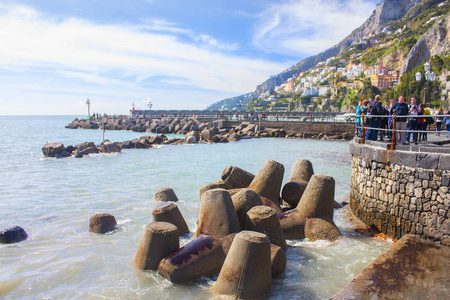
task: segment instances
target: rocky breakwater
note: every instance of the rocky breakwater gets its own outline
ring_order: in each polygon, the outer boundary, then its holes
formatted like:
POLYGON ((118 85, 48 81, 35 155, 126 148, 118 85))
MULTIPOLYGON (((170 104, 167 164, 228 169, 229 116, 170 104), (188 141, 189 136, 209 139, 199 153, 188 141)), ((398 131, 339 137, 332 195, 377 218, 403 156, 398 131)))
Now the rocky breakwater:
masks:
MULTIPOLYGON (((123 117, 119 118, 90 119, 75 119, 65 128, 74 129, 93 129, 118 130, 128 130, 136 132, 163 134, 174 134, 185 135, 188 142, 193 143, 203 140, 210 142, 221 142, 236 141, 243 139, 265 137, 300 138, 304 138, 330 140, 349 140, 354 136, 350 134, 331 134, 327 132, 316 133, 308 132, 299 132, 294 129, 274 128, 267 127, 260 125, 256 122, 247 121, 243 121, 233 125, 227 120, 218 120, 210 122, 201 122, 197 119, 192 117, 177 117, 173 118, 165 117, 158 119, 152 119, 144 118, 140 119, 123 117)), ((273 122, 275 126, 277 122, 273 122)), ((311 124, 306 125, 311 126, 311 124)))
POLYGON ((262 167, 256 175, 234 166, 227 166, 219 180, 202 188, 200 194, 200 207, 197 225, 192 241, 180 248, 178 236, 188 234, 189 230, 180 211, 175 203, 178 198, 170 187, 159 190, 154 197, 164 201, 153 210, 153 221, 147 225, 136 255, 135 264, 140 270, 156 270, 162 276, 174 283, 183 284, 196 281, 202 276, 209 276, 219 274, 212 290, 216 295, 242 299, 255 298, 270 292, 272 277, 283 273, 286 265, 286 251, 290 251, 285 238, 302 238, 307 237, 312 240, 322 239, 333 241, 341 235, 333 220, 334 192, 334 181, 331 177, 312 173, 312 166, 310 162, 302 160, 295 164, 291 177, 302 184, 307 184, 305 189, 289 189, 285 193, 297 193, 289 196, 289 200, 299 198, 298 203, 295 207, 291 207, 280 197, 284 172, 284 165, 269 159, 262 167))
MULTIPOLYGON (((195 119, 174 119, 164 118, 160 120, 153 120, 149 127, 145 125, 148 121, 141 126, 140 124, 130 127, 130 130, 150 132, 165 132, 159 135, 146 135, 135 139, 122 142, 111 142, 107 140, 97 145, 92 142, 86 142, 73 146, 66 146, 62 143, 58 142, 46 143, 42 149, 44 156, 49 157, 62 158, 74 156, 80 158, 86 155, 100 153, 115 153, 120 152, 124 149, 144 149, 156 147, 163 144, 174 145, 174 144, 215 143, 227 143, 231 141, 238 141, 242 139, 249 139, 253 137, 291 137, 282 129, 268 129, 246 122, 230 128, 225 121, 217 121, 205 123, 201 123, 195 119), (168 138, 164 133, 184 134, 184 138, 168 138)), ((88 128, 92 129, 99 128, 98 124, 91 120, 80 120, 76 119, 66 127, 71 128, 88 128)), ((111 128, 118 129, 123 127, 116 127, 115 121, 111 128)), ((136 120, 130 120, 126 119, 134 124, 136 120)), ((125 125, 122 129, 128 129, 125 125)))

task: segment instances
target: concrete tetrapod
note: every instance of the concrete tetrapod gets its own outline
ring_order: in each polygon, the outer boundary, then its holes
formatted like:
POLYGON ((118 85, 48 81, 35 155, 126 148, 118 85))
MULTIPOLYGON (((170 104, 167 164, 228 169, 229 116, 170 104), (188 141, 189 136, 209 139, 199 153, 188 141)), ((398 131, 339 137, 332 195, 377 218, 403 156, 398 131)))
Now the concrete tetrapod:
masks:
POLYGON ((239 222, 230 194, 225 189, 213 189, 205 192, 201 198, 198 225, 194 238, 198 237, 201 234, 210 235, 216 238, 220 239, 231 233, 237 232, 241 230, 239 222))
POLYGON ((254 179, 255 175, 235 166, 227 166, 223 171, 221 177, 222 179, 228 187, 228 189, 243 188, 245 188, 249 186, 253 179, 254 179))
POLYGON ((291 172, 289 182, 305 181, 308 182, 314 174, 312 163, 309 160, 301 159, 294 162, 291 172))
MULTIPOLYGON (((284 272, 285 268, 286 268, 286 255, 284 250, 280 247, 276 245, 272 244, 271 245, 271 272, 272 276, 276 276, 284 272)), ((224 250, 225 255, 227 255, 231 247, 233 241, 237 233, 234 233, 227 236, 221 240, 222 246, 223 252, 224 250)))
POLYGON ((163 222, 151 222, 146 227, 137 252, 134 262, 137 267, 144 270, 157 270, 160 261, 165 257, 175 252, 179 249, 179 236, 177 227, 171 223, 163 222))
POLYGON ((335 182, 332 177, 320 174, 314 174, 311 178, 306 188, 298 205, 295 209, 288 211, 278 215, 285 238, 290 239, 301 239, 305 238, 305 224, 307 219, 319 217, 329 220, 333 220, 333 208, 334 198, 335 182))
POLYGON ((200 189, 200 199, 206 191, 213 189, 225 189, 225 184, 217 183, 217 181, 213 183, 211 183, 205 186, 200 189))
POLYGON ((314 173, 312 165, 310 161, 302 159, 295 161, 292 169, 290 177, 289 182, 284 185, 282 191, 282 199, 292 207, 296 207, 302 196, 310 179, 314 173))
POLYGON ((286 267, 286 254, 284 250, 280 247, 276 245, 272 244, 271 245, 271 271, 272 277, 276 276, 284 272, 284 271, 286 267))
POLYGON ((258 172, 248 188, 253 190, 257 193, 262 197, 266 197, 275 203, 279 205, 279 201, 281 188, 284 174, 284 166, 278 162, 271 160, 266 161, 258 172))
POLYGON ((262 296, 270 291, 271 287, 271 245, 269 240, 265 234, 252 231, 242 231, 236 235, 214 286, 213 290, 216 294, 230 296, 234 298, 243 299, 254 298, 262 296))
POLYGON ((280 247, 284 250, 286 250, 287 246, 283 232, 281 228, 277 213, 274 209, 267 206, 255 206, 248 211, 247 214, 245 226, 245 229, 260 232, 266 234, 272 243, 280 247))
POLYGON ((179 201, 173 189, 171 188, 162 188, 155 193, 155 200, 157 201, 166 202, 170 201, 175 202, 179 201))
POLYGON ((276 203, 269 199, 265 197, 261 197, 262 203, 262 205, 270 207, 276 210, 278 214, 282 213, 284 211, 281 208, 280 204, 276 203))
POLYGON ((297 206, 305 190, 308 183, 304 181, 297 181, 299 182, 292 181, 294 182, 289 182, 284 185, 282 191, 282 199, 292 207, 292 208, 297 206))
POLYGON ((332 220, 328 220, 321 218, 311 218, 306 221, 305 228, 305 237, 312 241, 321 240, 327 240, 331 242, 335 241, 338 238, 342 235, 338 228, 332 220))
POLYGON ((185 283, 194 281, 202 276, 206 276, 218 273, 222 266, 226 256, 224 252, 220 241, 210 236, 205 235, 201 235, 194 240, 186 245, 176 252, 168 256, 161 261, 158 268, 158 273, 162 276, 174 283, 185 283))
POLYGON ((185 234, 189 233, 189 228, 178 207, 175 203, 171 202, 169 203, 165 203, 157 205, 155 209, 152 212, 154 222, 167 222, 173 224, 178 228, 179 234, 181 236, 185 234))
POLYGON ((311 178, 305 191, 296 209, 300 211, 304 216, 308 218, 318 217, 322 217, 333 220, 333 212, 335 189, 335 181, 333 177, 328 176, 320 174, 314 174, 311 178))
POLYGON ((245 222, 247 213, 252 207, 262 205, 262 201, 260 197, 257 193, 252 190, 244 188, 240 191, 232 196, 232 200, 235 210, 237 214, 240 225, 242 229, 245 228, 245 222))
POLYGON ((114 216, 108 213, 103 213, 99 214, 96 214, 90 218, 89 231, 90 232, 102 234, 109 232, 114 230, 117 224, 116 220, 114 216))

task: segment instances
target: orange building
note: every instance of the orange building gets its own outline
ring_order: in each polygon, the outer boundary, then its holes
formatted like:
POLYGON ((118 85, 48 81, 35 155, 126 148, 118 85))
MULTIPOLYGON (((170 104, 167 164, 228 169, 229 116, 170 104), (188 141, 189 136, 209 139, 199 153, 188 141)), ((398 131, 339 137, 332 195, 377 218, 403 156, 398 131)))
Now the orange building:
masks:
POLYGON ((386 75, 381 75, 375 74, 371 76, 371 81, 372 85, 377 87, 380 88, 392 86, 393 84, 397 82, 398 78, 398 77, 390 75, 392 74, 386 75))

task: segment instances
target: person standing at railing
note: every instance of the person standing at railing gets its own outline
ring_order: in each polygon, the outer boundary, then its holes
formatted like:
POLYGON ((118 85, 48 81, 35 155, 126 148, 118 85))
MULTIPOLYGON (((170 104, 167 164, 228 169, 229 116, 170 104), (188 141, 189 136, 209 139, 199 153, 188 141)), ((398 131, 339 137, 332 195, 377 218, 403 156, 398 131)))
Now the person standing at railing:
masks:
POLYGON ((450 130, 450 111, 447 111, 446 115, 447 113, 447 116, 443 119, 445 120, 443 120, 446 127, 447 133, 447 138, 449 138, 450 130))
POLYGON ((362 113, 362 101, 359 101, 357 106, 356 107, 356 118, 357 132, 357 136, 361 137, 362 127, 361 117, 362 113))
MULTIPOLYGON (((390 140, 392 140, 392 136, 393 122, 393 118, 391 117, 389 118, 388 119, 388 130, 389 128, 388 135, 390 140)), ((390 102, 389 106, 386 109, 389 115, 392 116, 392 112, 391 114, 390 110, 396 101, 392 98, 391 97, 390 102)))
MULTIPOLYGON (((385 130, 380 130, 379 133, 379 140, 382 141, 384 140, 384 136, 387 135, 387 131, 384 131, 388 129, 388 118, 384 117, 380 117, 379 120, 380 128, 385 130)), ((383 105, 385 106, 382 105, 382 114, 383 116, 387 116, 388 114, 388 104, 383 105)))
POLYGON ((411 132, 413 137, 412 142, 413 144, 417 145, 417 140, 418 136, 417 132, 418 128, 418 119, 417 117, 419 113, 420 109, 416 102, 416 100, 413 96, 411 99, 411 103, 408 107, 408 115, 411 116, 407 122, 407 128, 408 132, 406 134, 406 144, 408 145, 410 141, 411 134, 411 132))
POLYGON ((430 110, 424 106, 426 105, 422 103, 420 103, 419 108, 419 115, 423 115, 424 116, 423 118, 419 118, 419 130, 423 132, 419 132, 419 142, 422 141, 426 141, 428 138, 427 133, 428 121, 428 117, 424 117, 430 115, 430 110))
POLYGON ((398 117, 400 116, 404 116, 408 115, 408 104, 406 103, 403 95, 402 95, 398 97, 398 102, 393 105, 390 110, 390 113, 396 115, 395 124, 395 130, 399 130, 398 135, 398 140, 397 138, 398 143, 405 143, 405 131, 407 126, 406 124, 407 118, 405 117, 398 117))
POLYGON ((370 111, 370 115, 373 116, 368 118, 369 126, 370 127, 366 135, 365 139, 368 140, 376 141, 378 136, 378 129, 380 126, 380 118, 378 117, 373 117, 378 115, 383 115, 383 107, 381 101, 380 103, 381 96, 377 95, 372 103, 370 111))
POLYGON ((437 116, 435 121, 436 125, 436 132, 437 130, 436 136, 440 136, 440 132, 442 128, 443 118, 442 116, 440 118, 439 115, 444 115, 443 114, 442 106, 438 108, 437 116))

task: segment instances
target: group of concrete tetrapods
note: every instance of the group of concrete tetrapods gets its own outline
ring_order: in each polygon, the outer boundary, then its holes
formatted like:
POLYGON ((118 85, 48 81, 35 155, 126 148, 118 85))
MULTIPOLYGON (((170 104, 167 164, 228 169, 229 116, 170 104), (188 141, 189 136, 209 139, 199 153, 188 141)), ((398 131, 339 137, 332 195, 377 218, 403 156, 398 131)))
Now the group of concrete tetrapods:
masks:
MULTIPOLYGON (((200 189, 200 208, 196 231, 191 242, 180 248, 179 237, 189 233, 189 229, 178 207, 175 203, 178 199, 172 188, 163 188, 155 194, 156 201, 165 201, 153 210, 153 221, 147 225, 138 249, 134 262, 137 267, 143 270, 157 270, 160 275, 175 283, 185 283, 192 282, 203 276, 209 276, 219 273, 217 280, 213 287, 213 292, 218 295, 226 295, 238 298, 252 298, 262 296, 270 291, 272 277, 284 272, 286 261, 285 251, 288 247, 285 239, 300 239, 307 238, 312 241, 319 239, 333 241, 342 235, 333 221, 333 209, 340 205, 334 201, 335 182, 332 177, 314 173, 311 162, 307 160, 298 160, 294 163, 289 181, 282 187, 284 168, 282 164, 270 160, 265 162, 256 176, 236 166, 229 166, 224 169, 221 179, 200 189)), ((100 233, 110 230, 115 226, 114 216, 107 214, 97 214, 90 219, 90 231, 100 233)))

